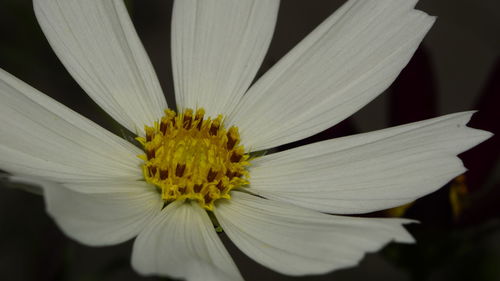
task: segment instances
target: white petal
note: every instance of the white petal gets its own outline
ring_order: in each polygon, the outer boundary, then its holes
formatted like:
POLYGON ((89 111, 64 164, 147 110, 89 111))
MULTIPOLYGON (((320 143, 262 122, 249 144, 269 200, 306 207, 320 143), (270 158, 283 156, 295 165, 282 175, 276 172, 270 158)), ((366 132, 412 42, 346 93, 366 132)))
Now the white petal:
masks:
POLYGON ((254 260, 280 273, 291 275, 320 274, 337 269, 356 265, 362 258, 365 253, 376 251, 392 240, 399 242, 412 243, 413 239, 401 225, 412 221, 400 219, 380 219, 347 217, 328 215, 278 202, 261 198, 240 192, 233 192, 231 200, 217 205, 215 212, 217 218, 224 230, 237 247, 254 260))
POLYGON ((434 18, 412 8, 416 1, 385 0, 350 0, 317 28, 252 86, 232 115, 227 120, 227 124, 239 126, 245 146, 255 151, 277 146, 307 137, 334 125, 352 114, 374 98, 388 87, 407 63, 424 36, 434 22, 434 18))
MULTIPOLYGON (((178 278, 192 277, 195 281, 197 274, 204 272, 210 272, 218 275, 217 271, 222 271, 221 276, 225 274, 233 280, 242 280, 237 268, 218 237, 207 213, 194 202, 189 203, 173 202, 166 207, 157 218, 150 223, 139 235, 134 244, 132 258, 132 265, 138 272, 144 275, 158 274, 178 278), (213 270, 206 269, 213 266, 213 270)), ((208 276, 207 280, 218 280, 213 276, 208 276)))
POLYGON ((216 116, 221 113, 228 114, 234 108, 250 85, 264 57, 271 40, 277 16, 279 0, 183 0, 174 2, 172 26, 172 55, 174 79, 177 104, 179 109, 203 107, 208 116, 216 116))
POLYGON ((457 155, 490 137, 491 133, 470 128, 465 126, 473 112, 463 112, 373 132, 335 139, 313 144, 258 158, 252 162, 251 173, 251 191, 262 196, 292 203, 304 207, 330 213, 364 213, 397 206, 414 200, 436 190, 458 175, 466 171, 457 155))
POLYGON ((133 181, 132 180, 133 184, 126 184, 122 181, 112 180, 107 181, 91 182, 79 182, 63 183, 62 185, 67 188, 73 191, 81 193, 95 194, 118 193, 122 193, 129 192, 131 193, 146 189, 157 189, 152 185, 148 184, 143 181, 133 181))
MULTIPOLYGON (((160 214, 163 203, 159 194, 154 187, 143 182, 121 182, 124 187, 136 188, 136 192, 126 192, 99 194, 86 194, 73 191, 57 184, 43 184, 44 194, 47 211, 67 235, 84 244, 95 246, 109 245, 123 242, 134 237, 155 217, 160 214)), ((107 183, 102 183, 104 188, 107 183)))
POLYGON ((53 181, 63 182, 72 181, 87 181, 117 178, 134 180, 141 178, 140 161, 136 155, 142 152, 136 147, 32 88, 4 71, 0 69, 0 140, 0 169, 16 174, 43 177, 53 181))
POLYGON ((34 0, 34 8, 39 23, 54 51, 69 72, 92 99, 116 120, 132 132, 141 134, 145 125, 150 125, 161 117, 167 105, 155 73, 147 55, 136 33, 122 0, 90 0, 86 1, 76 0, 34 0))

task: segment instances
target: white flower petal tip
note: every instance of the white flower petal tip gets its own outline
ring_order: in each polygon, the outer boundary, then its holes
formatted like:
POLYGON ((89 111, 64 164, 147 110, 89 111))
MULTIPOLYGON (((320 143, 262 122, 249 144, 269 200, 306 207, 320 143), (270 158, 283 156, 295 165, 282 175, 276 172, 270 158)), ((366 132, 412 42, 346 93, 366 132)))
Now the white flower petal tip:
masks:
POLYGON ((406 243, 413 243, 414 239, 405 229, 402 225, 413 221, 402 219, 387 219, 359 218, 327 215, 276 201, 265 199, 239 192, 235 192, 231 201, 220 203, 214 211, 224 230, 237 247, 250 257, 261 264, 283 274, 292 275, 322 274, 338 269, 354 266, 362 259, 365 253, 377 251, 391 241, 406 243))
POLYGON ((0 169, 19 175, 35 177, 42 177, 48 180, 62 182, 86 181, 112 179, 134 180, 141 178, 141 172, 137 168, 142 162, 135 156, 141 152, 138 148, 71 110, 4 71, 0 69, 0 145, 0 169))
MULTIPOLYGON (((89 194, 77 192, 59 184, 43 182, 42 185, 47 211, 53 218, 65 234, 81 243, 92 246, 101 246, 117 244, 131 239, 139 234, 148 223, 160 213, 163 203, 156 191, 143 182, 121 182, 121 186, 129 187, 114 193, 89 194)), ((107 182, 93 183, 94 187, 107 188, 107 182)))
POLYGON ((251 169, 252 178, 250 191, 265 197, 284 201, 323 212, 343 214, 365 213, 393 207, 407 203, 432 192, 446 184, 449 180, 466 171, 457 155, 493 136, 489 132, 473 129, 465 126, 474 112, 462 112, 378 131, 329 140, 261 157, 253 161, 251 169))
POLYGON ((225 277, 229 280, 243 280, 235 264, 215 232, 212 222, 205 211, 196 202, 186 203, 176 201, 168 205, 138 236, 134 244, 132 256, 132 267, 142 275, 156 275, 169 276, 175 278, 186 278, 190 280, 218 280, 217 277, 225 277), (201 279, 200 274, 210 274, 205 279, 201 279))
POLYGON ((369 102, 388 87, 406 65, 423 38, 434 22, 435 18, 413 8, 416 1, 382 0, 351 0, 346 3, 319 26, 252 86, 228 119, 229 123, 237 125, 241 130, 245 143, 255 151, 274 147, 310 136, 332 126, 351 115, 369 102))
POLYGON ((216 116, 221 113, 228 114, 232 111, 249 86, 261 64, 271 41, 278 13, 279 0, 255 0, 239 1, 183 0, 174 2, 172 25, 172 62, 177 105, 179 109, 203 107, 206 111, 207 116, 216 116))
POLYGON ((134 133, 142 133, 144 124, 151 124, 163 115, 163 111, 167 106, 166 101, 150 61, 136 33, 123 1, 119 0, 110 0, 106 1, 94 0, 85 1, 77 0, 34 0, 34 10, 39 23, 52 48, 68 71, 93 100, 117 121, 134 133))

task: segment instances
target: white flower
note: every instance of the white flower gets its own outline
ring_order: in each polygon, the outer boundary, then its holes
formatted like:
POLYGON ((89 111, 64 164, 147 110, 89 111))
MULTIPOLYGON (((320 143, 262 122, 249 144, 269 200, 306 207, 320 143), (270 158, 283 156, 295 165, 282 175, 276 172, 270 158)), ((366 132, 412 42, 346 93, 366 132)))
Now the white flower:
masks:
POLYGON ((379 219, 336 216, 323 213, 356 214, 394 207, 414 200, 435 190, 466 170, 456 155, 490 137, 490 133, 465 127, 472 112, 458 113, 393 128, 325 141, 249 160, 247 153, 271 148, 313 135, 345 119, 386 89, 405 65, 434 21, 433 17, 413 9, 416 0, 350 0, 325 21, 252 86, 252 81, 271 41, 279 4, 278 0, 184 0, 175 2, 172 27, 172 55, 176 102, 182 114, 174 118, 168 107, 150 62, 137 36, 123 3, 119 0, 34 0, 37 18, 53 49, 67 69, 88 95, 118 122, 139 136, 148 156, 137 158, 143 151, 4 72, 0 71, 0 167, 17 177, 42 182, 48 212, 67 235, 87 245, 111 245, 135 238, 131 265, 143 275, 155 274, 194 280, 242 280, 240 273, 218 237, 206 209, 211 210, 224 230, 237 247, 254 260, 280 273, 292 275, 319 274, 357 264, 366 252, 376 251, 390 241, 414 242, 402 225, 411 221, 403 219, 379 219), (205 120, 198 116, 193 116, 202 107, 205 111, 205 120), (218 114, 224 115, 224 125, 215 119, 218 114))

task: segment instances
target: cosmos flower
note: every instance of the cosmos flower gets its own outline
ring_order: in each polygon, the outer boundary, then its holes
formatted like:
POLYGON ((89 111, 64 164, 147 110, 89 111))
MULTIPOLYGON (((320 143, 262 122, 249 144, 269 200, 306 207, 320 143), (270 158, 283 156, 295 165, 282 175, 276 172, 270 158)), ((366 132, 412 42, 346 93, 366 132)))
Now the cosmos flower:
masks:
POLYGON ((184 0, 174 2, 172 25, 172 61, 177 112, 169 109, 151 64, 121 0, 34 0, 36 16, 51 46, 68 71, 90 97, 120 124, 137 135, 137 144, 128 142, 37 91, 4 71, 0 71, 0 168, 19 178, 41 183, 47 210, 66 234, 84 244, 96 246, 117 244, 135 237, 132 258, 132 267, 143 275, 161 275, 192 280, 242 280, 240 273, 217 235, 214 225, 220 226, 238 248, 255 261, 280 273, 291 275, 320 274, 357 264, 367 252, 376 251, 391 241, 413 243, 413 239, 403 226, 411 220, 366 218, 340 215, 365 213, 397 206, 412 201, 437 189, 466 170, 456 155, 490 137, 489 133, 465 127, 473 112, 458 113, 388 129, 325 141, 262 156, 252 154, 311 136, 345 119, 386 89, 406 64, 435 19, 414 8, 415 0, 350 0, 328 18, 256 82, 252 82, 271 41, 279 5, 277 0, 184 0))

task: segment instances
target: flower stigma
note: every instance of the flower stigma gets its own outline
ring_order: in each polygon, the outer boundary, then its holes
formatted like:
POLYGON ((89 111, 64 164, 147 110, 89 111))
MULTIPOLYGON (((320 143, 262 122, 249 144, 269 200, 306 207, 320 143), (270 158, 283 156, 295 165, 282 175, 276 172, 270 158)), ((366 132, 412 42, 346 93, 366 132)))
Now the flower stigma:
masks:
POLYGON ((240 143, 238 128, 233 126, 226 130, 223 123, 223 114, 214 119, 208 118, 204 119, 204 109, 200 108, 195 112, 191 109, 185 109, 180 115, 171 110, 165 110, 165 115, 151 127, 145 125, 145 137, 136 137, 137 141, 141 143, 145 153, 138 156, 144 161, 142 168, 145 181, 158 187, 164 201, 169 202, 188 199, 197 201, 204 209, 213 210, 215 201, 221 198, 230 199, 230 190, 250 184, 248 178, 249 154, 245 153, 244 148, 240 143))

